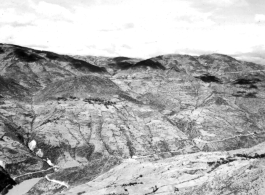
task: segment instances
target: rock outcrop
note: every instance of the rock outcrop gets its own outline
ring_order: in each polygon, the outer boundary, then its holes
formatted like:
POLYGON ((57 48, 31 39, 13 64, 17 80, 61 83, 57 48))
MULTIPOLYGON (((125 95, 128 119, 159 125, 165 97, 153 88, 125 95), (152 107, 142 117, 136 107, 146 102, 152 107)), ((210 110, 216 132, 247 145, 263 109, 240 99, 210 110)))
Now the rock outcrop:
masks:
POLYGON ((7 193, 9 189, 11 189, 15 184, 16 186, 16 183, 5 170, 1 165, 0 167, 0 179, 1 177, 0 182, 0 193, 3 194, 7 193))

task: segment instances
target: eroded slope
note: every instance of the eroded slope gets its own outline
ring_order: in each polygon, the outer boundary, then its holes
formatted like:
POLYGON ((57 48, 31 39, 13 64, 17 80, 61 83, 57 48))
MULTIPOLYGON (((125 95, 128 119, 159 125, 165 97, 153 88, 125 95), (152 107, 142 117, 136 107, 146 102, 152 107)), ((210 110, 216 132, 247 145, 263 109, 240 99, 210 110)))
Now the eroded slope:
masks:
POLYGON ((199 56, 179 55, 166 55, 144 60, 122 57, 112 58, 67 56, 10 45, 1 45, 0 60, 1 75, 0 94, 1 136, 0 145, 1 149, 0 158, 5 169, 17 183, 30 178, 43 177, 28 194, 80 193, 119 194, 153 194, 157 193, 172 194, 208 194, 227 193, 220 186, 232 186, 226 190, 230 193, 241 186, 241 193, 262 194, 263 189, 262 180, 263 156, 255 156, 247 148, 253 147, 265 141, 264 125, 265 95, 264 85, 265 75, 263 66, 240 61, 225 55, 216 54, 199 56), (243 187, 252 179, 256 181, 255 186, 243 187), (249 178, 245 179, 237 174, 244 172, 249 178), (254 163, 257 168, 246 172, 254 163), (224 152, 238 149, 243 149, 234 153, 224 152), (248 157, 236 156, 246 152, 248 157), (261 173, 259 178, 254 178, 257 173, 261 173), (193 179, 201 184, 194 185, 193 179), (174 180, 178 182, 169 186, 174 180), (136 158, 141 160, 127 160, 136 158), (190 188, 187 183, 190 179, 190 188))

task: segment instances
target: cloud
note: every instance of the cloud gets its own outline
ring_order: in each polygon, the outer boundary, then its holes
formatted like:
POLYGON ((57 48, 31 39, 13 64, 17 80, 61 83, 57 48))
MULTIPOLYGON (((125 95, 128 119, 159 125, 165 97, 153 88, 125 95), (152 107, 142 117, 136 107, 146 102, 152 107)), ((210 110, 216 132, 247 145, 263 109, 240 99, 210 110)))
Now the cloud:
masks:
POLYGON ((256 63, 261 65, 265 65, 265 58, 263 57, 249 56, 245 55, 239 56, 241 55, 237 55, 233 57, 237 58, 236 59, 244 61, 256 63))
MULTIPOLYGON (((241 22, 229 24, 231 17, 224 14, 220 10, 227 10, 246 5, 245 0, 205 0, 200 1, 182 0, 136 0, 132 1, 128 0, 95 0, 89 1, 79 0, 75 1, 51 0, 25 0, 26 5, 20 5, 15 7, 10 4, 5 4, 4 8, 0 7, 0 42, 7 42, 20 45, 30 46, 35 45, 35 46, 56 52, 72 54, 114 56, 119 55, 133 57, 149 57, 169 53, 188 53, 192 54, 213 53, 221 53, 232 55, 247 53, 252 51, 253 47, 260 45, 265 45, 265 41, 263 38, 265 31, 265 26, 259 24, 253 23, 253 14, 249 17, 252 23, 241 22), (223 16, 225 22, 221 23, 214 18, 223 16)), ((254 19, 262 19, 261 14, 257 14, 254 19)))
POLYGON ((252 47, 250 51, 245 53, 241 53, 234 55, 236 58, 241 60, 253 62, 260 64, 261 64, 265 65, 265 45, 257 45, 253 47, 252 47))
POLYGON ((134 28, 134 24, 132 23, 126 23, 125 25, 124 23, 124 28, 127 29, 129 29, 134 28))
POLYGON ((13 24, 11 23, 23 24, 25 25, 30 23, 36 19, 35 15, 31 13, 17 13, 17 11, 13 8, 9 8, 5 9, 0 9, 0 24, 13 24))
POLYGON ((42 45, 32 44, 30 45, 26 45, 30 48, 33 48, 43 50, 43 49, 47 49, 49 47, 46 45, 42 45))
POLYGON ((265 22, 265 15, 263 14, 255 14, 255 17, 254 18, 256 22, 265 22))
POLYGON ((59 5, 51 3, 48 3, 44 1, 41 1, 37 4, 33 2, 31 3, 33 8, 37 11, 36 12, 46 17, 50 17, 54 19, 54 17, 59 17, 64 19, 68 19, 70 20, 73 16, 71 12, 65 8, 59 5))
POLYGON ((202 0, 203 3, 208 4, 214 5, 220 7, 226 7, 234 5, 239 6, 247 6, 248 4, 246 0, 202 0))

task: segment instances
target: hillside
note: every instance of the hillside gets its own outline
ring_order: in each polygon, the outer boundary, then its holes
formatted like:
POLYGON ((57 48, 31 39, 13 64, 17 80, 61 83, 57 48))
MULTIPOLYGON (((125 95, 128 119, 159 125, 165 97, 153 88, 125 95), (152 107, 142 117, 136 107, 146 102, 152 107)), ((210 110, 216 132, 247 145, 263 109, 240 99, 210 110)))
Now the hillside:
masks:
POLYGON ((31 178, 41 178, 27 194, 52 194, 113 194, 135 194, 139 195, 158 194, 264 194, 265 136, 265 71, 264 66, 253 63, 241 61, 226 55, 214 54, 195 56, 174 54, 159 56, 148 59, 138 59, 123 57, 112 58, 88 56, 69 56, 12 45, 0 44, 0 174, 6 178, 0 180, 0 191, 5 191, 16 183, 20 183, 31 178))

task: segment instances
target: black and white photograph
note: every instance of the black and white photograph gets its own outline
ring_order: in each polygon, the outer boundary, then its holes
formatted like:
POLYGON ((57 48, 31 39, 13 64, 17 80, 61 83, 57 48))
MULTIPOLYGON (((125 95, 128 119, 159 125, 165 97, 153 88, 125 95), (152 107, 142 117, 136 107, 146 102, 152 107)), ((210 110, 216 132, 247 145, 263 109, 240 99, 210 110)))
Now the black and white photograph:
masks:
POLYGON ((265 2, 261 0, 0 0, 0 195, 265 195, 265 2))

